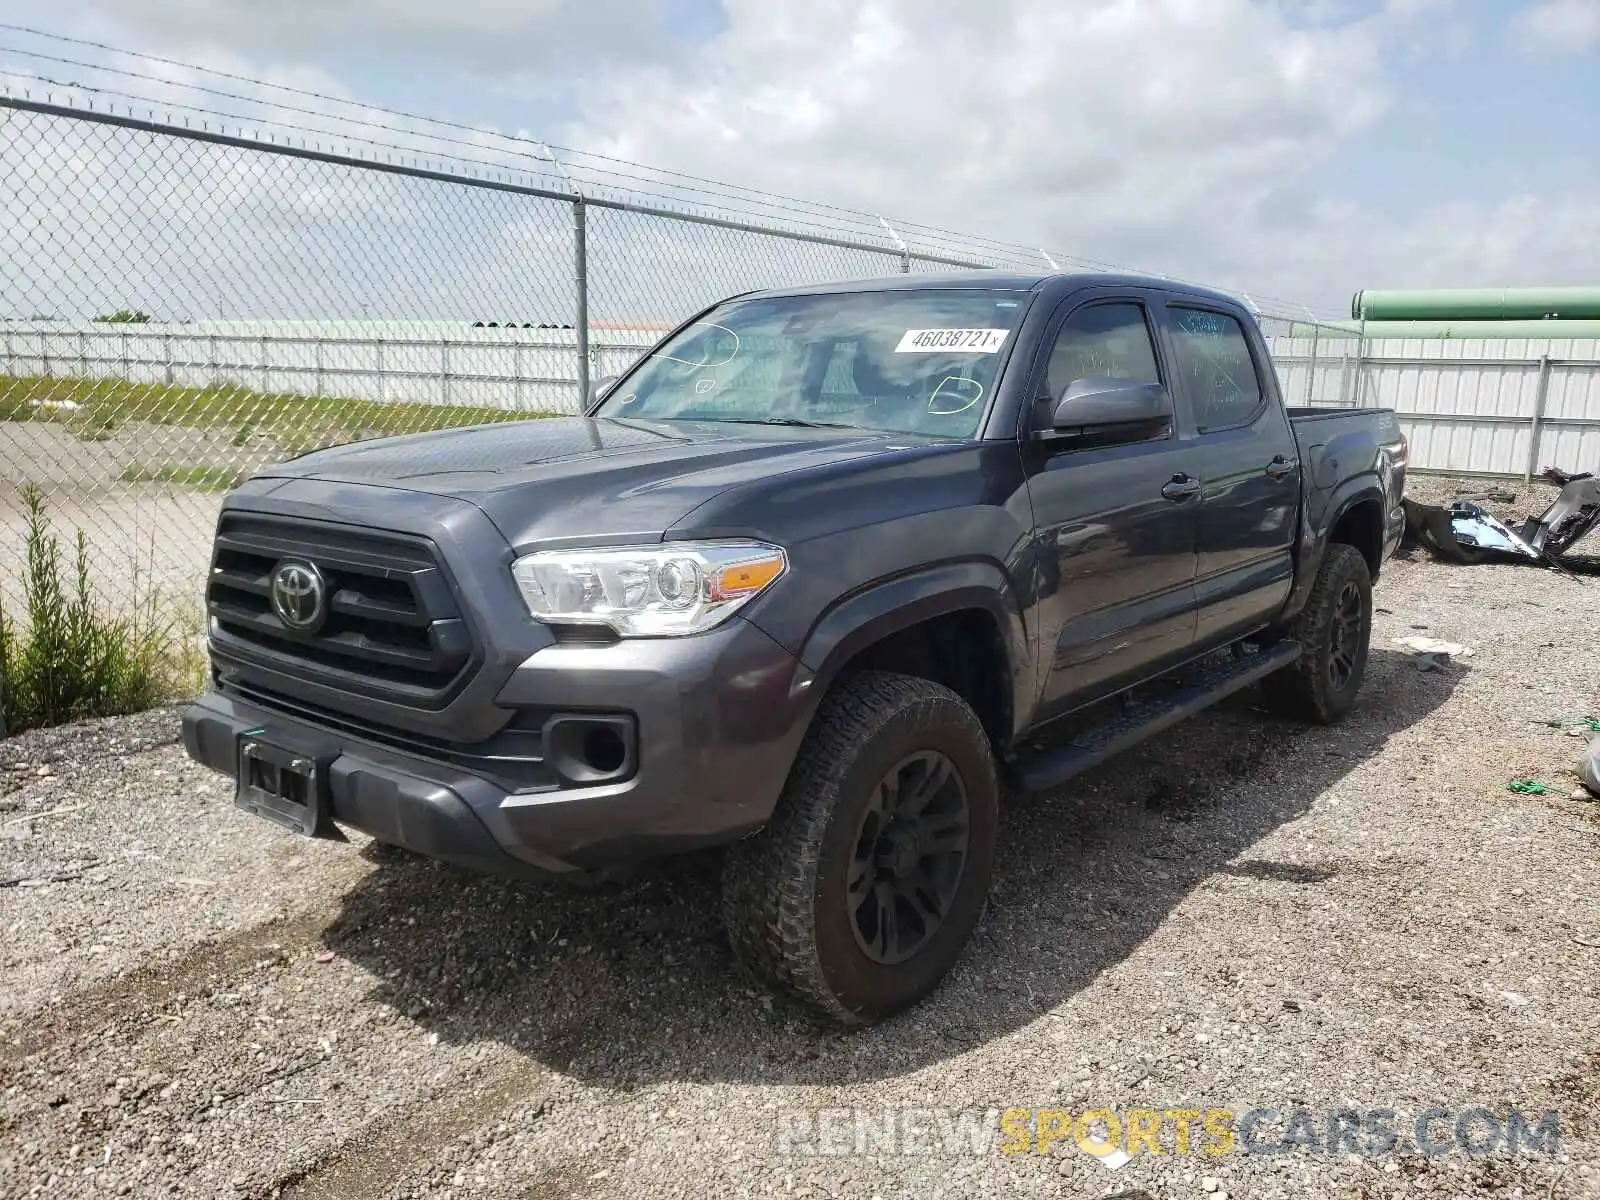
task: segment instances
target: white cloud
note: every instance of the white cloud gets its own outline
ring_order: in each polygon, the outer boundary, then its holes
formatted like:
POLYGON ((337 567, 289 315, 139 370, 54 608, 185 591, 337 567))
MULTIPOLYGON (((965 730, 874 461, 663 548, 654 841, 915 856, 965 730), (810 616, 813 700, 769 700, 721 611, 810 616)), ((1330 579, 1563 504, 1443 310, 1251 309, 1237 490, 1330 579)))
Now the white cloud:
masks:
MULTIPOLYGON (((1531 261, 1571 271, 1573 243, 1562 246, 1548 221, 1525 222, 1516 206, 1456 206, 1400 223, 1323 199, 1334 155, 1373 128, 1389 104, 1391 58, 1423 19, 1436 35, 1447 1, 1397 0, 1357 18, 1339 5, 1223 0, 989 0, 726 0, 728 26, 692 62, 605 74, 584 96, 584 118, 565 134, 567 142, 725 179, 1101 259, 1339 305, 1348 291, 1400 270, 1412 282, 1483 278, 1497 256, 1487 251, 1509 236, 1527 253, 1505 267, 1520 275, 1531 261)), ((1581 228, 1581 199, 1567 231, 1596 252, 1600 238, 1581 228)))
POLYGON ((1526 42, 1534 46, 1566 53, 1581 53, 1600 46, 1600 0, 1546 0, 1519 14, 1513 24, 1526 42))
MULTIPOLYGON (((659 50, 662 40, 662 0, 467 0, 455 4, 432 0, 188 0, 141 0, 134 4, 84 0, 70 16, 75 28, 100 30, 109 40, 208 54, 221 47, 260 58, 297 59, 328 55, 381 57, 391 56, 430 62, 447 75, 464 68, 504 76, 573 63, 573 56, 600 52, 616 60, 659 50)), ((53 13, 34 22, 61 29, 62 17, 53 13)))
MULTIPOLYGON (((514 72, 564 44, 568 63, 594 64, 569 101, 580 114, 558 141, 667 168, 887 215, 915 242, 905 218, 1084 258, 1131 265, 1339 310, 1359 286, 1588 282, 1600 261, 1600 201, 1578 192, 1522 196, 1487 173, 1474 195, 1397 216, 1347 202, 1344 174, 1364 138, 1379 135, 1407 55, 1435 52, 1454 28, 1454 0, 1296 0, 733 0, 725 0, 727 27, 690 54, 632 57, 651 35, 660 0, 593 0, 586 5, 489 1, 454 12, 411 0, 354 0, 286 13, 230 0, 157 0, 124 8, 84 7, 97 29, 147 28, 153 49, 180 55, 186 39, 230 48, 198 55, 213 66, 341 96, 349 90, 316 64, 332 41, 357 39, 375 56, 414 51, 435 37, 441 73, 477 60, 514 72)), ((257 214, 209 253, 237 263, 241 241, 271 247, 270 221, 296 221, 308 242, 335 246, 336 269, 292 286, 288 276, 314 258, 272 269, 273 307, 348 311, 391 274, 381 305, 401 296, 419 313, 454 296, 491 296, 506 312, 537 309, 538 296, 564 296, 570 223, 565 211, 541 201, 531 223, 513 203, 465 193, 450 201, 482 219, 457 217, 427 189, 378 178, 350 184, 279 159, 251 189, 233 183, 246 164, 229 160, 186 182, 171 173, 144 198, 152 212, 210 205, 209 228, 238 206, 257 214), (550 257, 510 281, 485 245, 547 245, 550 257), (474 230, 460 245, 439 231, 474 230)), ((743 287, 874 271, 880 257, 596 211, 589 218, 597 312, 652 315, 743 287)), ((460 154, 504 168, 538 169, 535 149, 477 131, 427 129, 357 105, 341 107, 240 85, 253 103, 198 100, 337 142, 340 130, 427 154, 460 154), (323 118, 289 110, 297 104, 326 109, 323 118)), ((562 155, 583 184, 674 186, 657 172, 562 155)), ((217 79, 115 58, 161 77, 153 83, 116 83, 157 101, 197 103, 186 87, 217 79)), ((876 219, 812 210, 807 220, 888 241, 876 219)), ((152 254, 149 288, 174 295, 165 307, 186 311, 200 287, 165 284, 152 254)), ((21 165, 41 170, 52 158, 30 147, 21 165)), ((748 195, 738 201, 747 220, 765 215, 748 195)), ((193 269, 208 278, 227 275, 227 262, 193 269)), ((73 192, 50 192, 65 220, 73 192)))

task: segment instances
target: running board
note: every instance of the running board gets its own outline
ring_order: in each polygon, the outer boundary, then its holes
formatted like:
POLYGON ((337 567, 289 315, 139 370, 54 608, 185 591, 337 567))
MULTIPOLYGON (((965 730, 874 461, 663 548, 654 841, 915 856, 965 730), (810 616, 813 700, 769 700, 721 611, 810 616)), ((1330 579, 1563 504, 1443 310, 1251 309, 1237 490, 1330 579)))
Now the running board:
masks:
POLYGON ((1162 696, 1136 703, 1117 718, 1080 732, 1068 742, 1023 755, 1010 765, 1009 779, 1021 791, 1036 792, 1056 787, 1155 734, 1298 660, 1302 649, 1297 641, 1285 640, 1254 653, 1240 653, 1196 671, 1183 684, 1162 696))

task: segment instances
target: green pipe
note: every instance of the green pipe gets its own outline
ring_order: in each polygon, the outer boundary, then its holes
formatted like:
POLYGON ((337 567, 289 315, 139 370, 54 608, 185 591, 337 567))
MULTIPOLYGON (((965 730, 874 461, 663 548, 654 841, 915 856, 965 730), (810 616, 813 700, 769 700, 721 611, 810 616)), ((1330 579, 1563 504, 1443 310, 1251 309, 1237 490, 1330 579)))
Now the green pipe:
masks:
POLYGON ((1351 317, 1372 320, 1429 320, 1600 319, 1600 286, 1574 287, 1392 290, 1362 290, 1353 295, 1351 317))
MULTIPOLYGON (((1600 339, 1600 319, 1581 320, 1463 320, 1365 321, 1364 330, 1366 340, 1408 338, 1425 339, 1478 339, 1497 340, 1520 339, 1600 339)), ((1319 337, 1331 346, 1358 339, 1363 336, 1363 322, 1347 322, 1319 325, 1295 321, 1290 327, 1290 335, 1299 338, 1319 337)))

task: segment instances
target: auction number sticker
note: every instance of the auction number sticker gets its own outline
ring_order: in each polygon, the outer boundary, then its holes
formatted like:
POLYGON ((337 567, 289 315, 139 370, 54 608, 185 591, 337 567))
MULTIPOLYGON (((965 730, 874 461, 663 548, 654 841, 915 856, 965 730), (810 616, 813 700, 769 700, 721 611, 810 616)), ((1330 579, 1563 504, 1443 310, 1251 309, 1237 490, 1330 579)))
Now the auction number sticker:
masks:
POLYGON ((907 330, 895 349, 895 353, 961 353, 984 354, 997 352, 1007 339, 1010 330, 991 328, 944 328, 940 329, 915 329, 907 330))

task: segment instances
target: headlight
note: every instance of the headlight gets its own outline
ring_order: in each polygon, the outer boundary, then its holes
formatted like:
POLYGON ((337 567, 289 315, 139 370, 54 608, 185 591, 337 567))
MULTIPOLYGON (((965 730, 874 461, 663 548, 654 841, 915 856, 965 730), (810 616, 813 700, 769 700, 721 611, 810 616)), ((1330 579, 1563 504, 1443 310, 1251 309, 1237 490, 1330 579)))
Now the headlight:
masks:
POLYGON ((783 549, 755 542, 679 542, 643 547, 539 552, 516 559, 511 569, 532 617, 546 623, 607 625, 624 637, 683 636, 714 628, 782 576, 788 567, 783 549))

